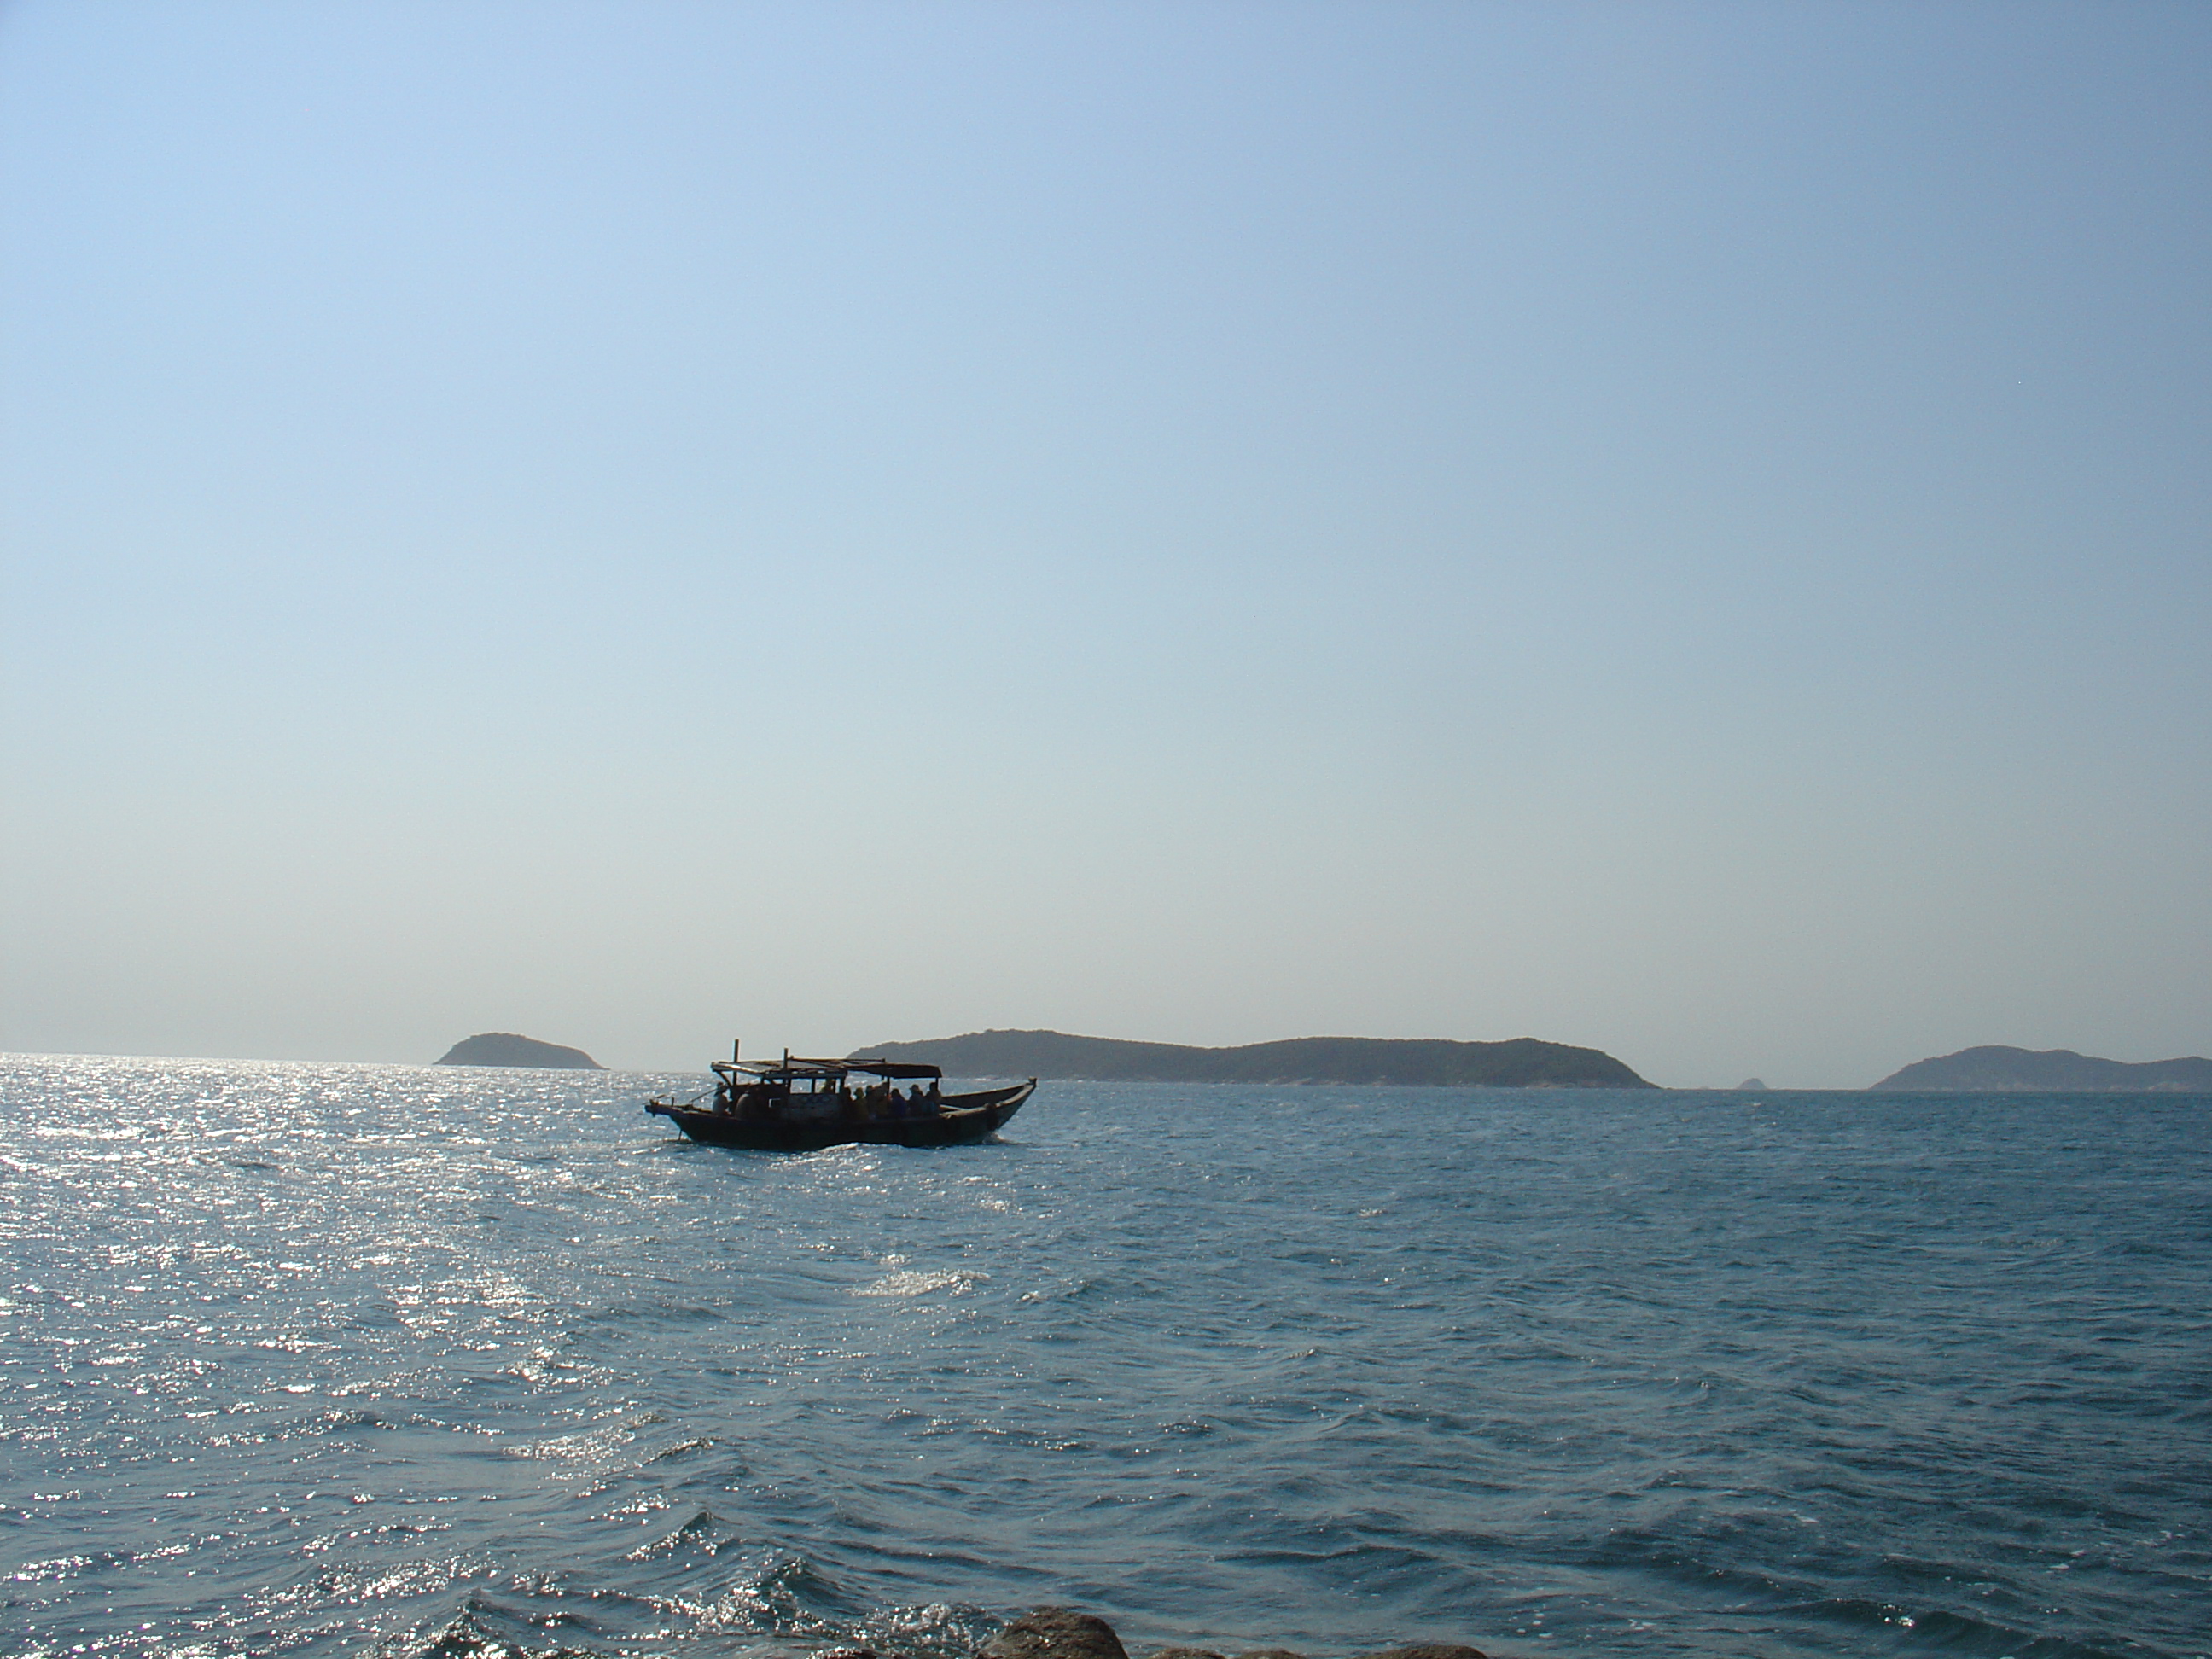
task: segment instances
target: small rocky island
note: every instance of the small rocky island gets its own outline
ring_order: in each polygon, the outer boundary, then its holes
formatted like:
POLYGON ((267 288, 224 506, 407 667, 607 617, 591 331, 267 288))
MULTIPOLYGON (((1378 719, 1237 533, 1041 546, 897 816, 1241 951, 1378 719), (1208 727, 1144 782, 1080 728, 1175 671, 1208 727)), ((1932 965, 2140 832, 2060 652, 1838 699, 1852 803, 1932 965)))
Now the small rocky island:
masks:
POLYGON ((1656 1087, 1602 1051, 1525 1038, 1493 1042, 1342 1037, 1311 1037, 1225 1048, 1208 1048, 1075 1036, 1048 1030, 991 1030, 948 1038, 884 1044, 854 1051, 855 1055, 940 1066, 947 1074, 963 1077, 1029 1077, 1066 1080, 1648 1089, 1656 1087))
POLYGON ((470 1036, 453 1046, 436 1065, 580 1069, 605 1069, 584 1051, 511 1033, 486 1033, 470 1036))

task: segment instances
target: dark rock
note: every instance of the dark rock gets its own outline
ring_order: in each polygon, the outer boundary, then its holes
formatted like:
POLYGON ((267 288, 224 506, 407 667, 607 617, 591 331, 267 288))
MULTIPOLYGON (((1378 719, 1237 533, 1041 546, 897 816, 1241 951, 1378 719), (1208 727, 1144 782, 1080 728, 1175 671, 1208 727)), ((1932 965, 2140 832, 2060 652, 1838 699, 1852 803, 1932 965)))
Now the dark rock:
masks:
POLYGON ((1117 1635, 1103 1620, 1061 1607, 1044 1607, 1035 1609, 1001 1629, 981 1650, 983 1659, 1128 1659, 1117 1635))
POLYGON ((875 1650, 867 1647, 847 1645, 826 1650, 814 1656, 812 1659, 884 1659, 875 1650))
POLYGON ((439 1061, 439 1065, 583 1069, 605 1069, 584 1051, 509 1033, 488 1033, 473 1036, 454 1045, 439 1061))
MULTIPOLYGON (((981 1659, 1127 1659, 1126 1650, 1106 1621, 1063 1607, 1042 1607, 1006 1626, 981 1650, 981 1659)), ((1487 1659, 1480 1649, 1459 1644, 1423 1644, 1391 1648, 1369 1656, 1365 1659, 1487 1659)), ((1224 1659, 1213 1650, 1176 1644, 1155 1650, 1146 1659, 1224 1659)), ((1236 1659, 1306 1659, 1304 1655, 1282 1648, 1267 1648, 1240 1654, 1236 1659)), ((817 1659, 874 1659, 864 1650, 845 1650, 817 1659)))

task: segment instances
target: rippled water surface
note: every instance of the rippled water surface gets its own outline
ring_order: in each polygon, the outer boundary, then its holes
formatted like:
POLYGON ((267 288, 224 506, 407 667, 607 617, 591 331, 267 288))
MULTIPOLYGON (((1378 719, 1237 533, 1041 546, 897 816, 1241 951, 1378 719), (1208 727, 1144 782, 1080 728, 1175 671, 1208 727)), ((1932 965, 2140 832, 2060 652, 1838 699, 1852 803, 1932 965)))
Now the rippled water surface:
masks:
POLYGON ((16 1056, 0 1060, 0 1499, 9 1576, 0 1643, 45 1653, 799 1654, 856 1638, 921 1659, 948 1659, 1027 1605, 1069 1601, 1110 1618, 1136 1652, 1168 1641, 1349 1654, 1417 1638, 1473 1641, 1496 1655, 2212 1654, 2212 1101, 2177 1097, 2007 1099, 1047 1085, 999 1142, 934 1152, 849 1147, 798 1157, 695 1148, 638 1110, 662 1079, 630 1075, 16 1056))

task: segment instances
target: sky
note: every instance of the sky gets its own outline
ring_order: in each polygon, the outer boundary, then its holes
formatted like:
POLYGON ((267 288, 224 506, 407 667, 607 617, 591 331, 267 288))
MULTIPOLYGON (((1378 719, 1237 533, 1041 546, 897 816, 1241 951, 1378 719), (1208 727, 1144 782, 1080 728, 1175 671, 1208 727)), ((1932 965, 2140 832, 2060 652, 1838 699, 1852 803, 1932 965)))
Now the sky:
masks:
POLYGON ((2146 1060, 2212 1052, 2212 9, 2198 4, 974 4, 12 0, 0 31, 0 1050, 427 1062, 471 1032, 524 1031, 631 1069, 698 1069, 730 1043, 817 1053, 1000 1026, 1212 1045, 1313 1035, 1548 1040, 1603 1048, 1660 1084, 1862 1088, 1913 1059, 1990 1042, 2146 1060))

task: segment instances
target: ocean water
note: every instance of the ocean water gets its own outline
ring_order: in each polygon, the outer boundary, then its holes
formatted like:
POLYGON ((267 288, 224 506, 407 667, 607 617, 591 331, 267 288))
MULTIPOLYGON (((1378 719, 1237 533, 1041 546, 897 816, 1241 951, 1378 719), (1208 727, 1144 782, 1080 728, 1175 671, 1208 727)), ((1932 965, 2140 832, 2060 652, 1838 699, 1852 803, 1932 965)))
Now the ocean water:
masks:
POLYGON ((1470 1641, 1495 1655, 2206 1656, 2212 1644, 2212 1100, 2176 1097, 1960 1097, 1047 1085, 998 1142, 931 1152, 852 1147, 781 1157, 693 1147, 639 1111, 647 1092, 696 1080, 640 1075, 17 1056, 0 1060, 1 1647, 36 1655, 799 1655, 857 1640, 920 1659, 951 1659, 1029 1605, 1069 1602, 1110 1619, 1136 1654, 1170 1642, 1347 1656, 1415 1639, 1470 1641))

